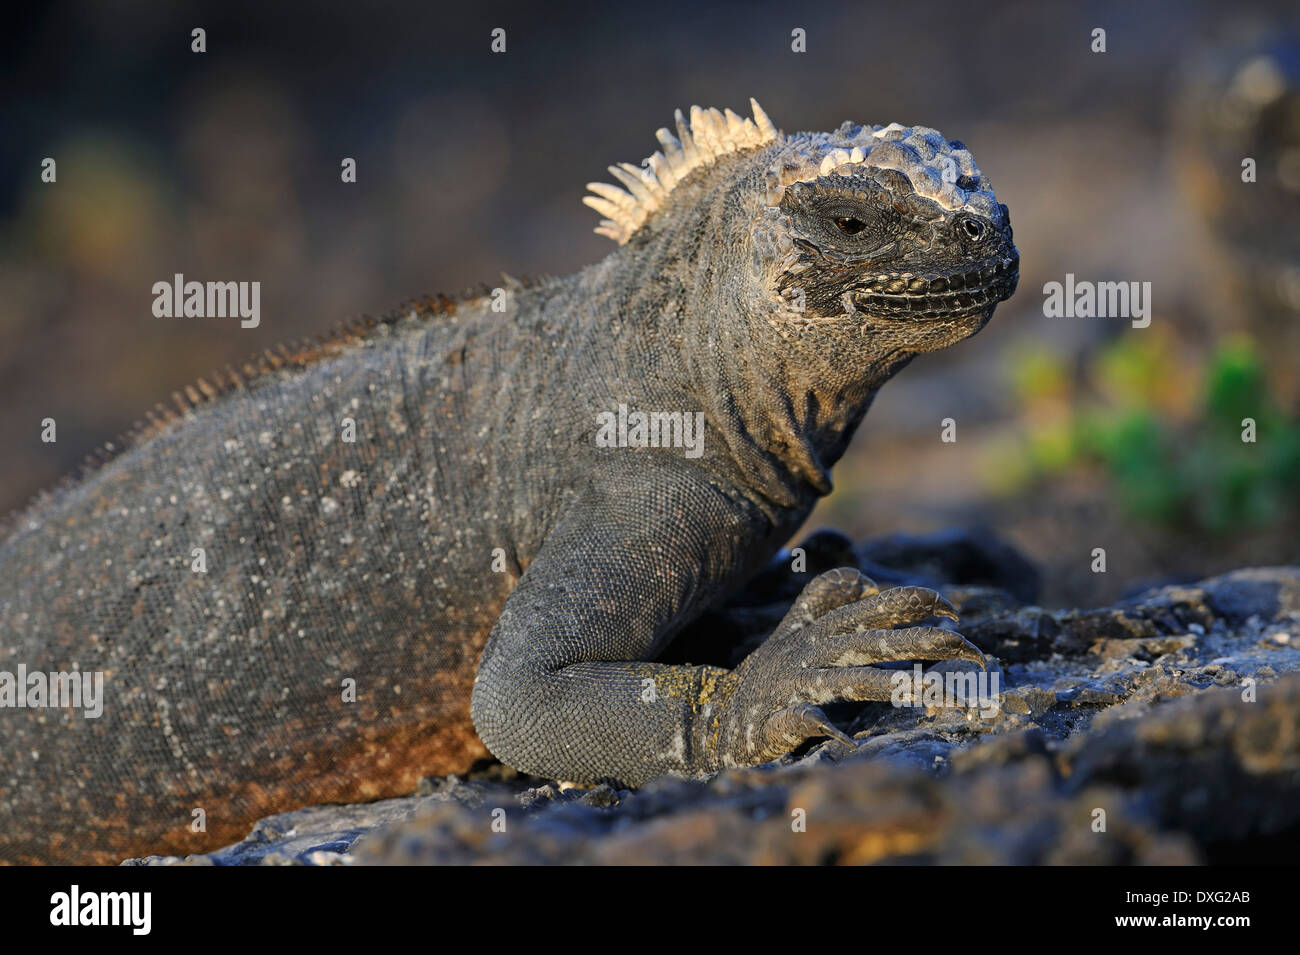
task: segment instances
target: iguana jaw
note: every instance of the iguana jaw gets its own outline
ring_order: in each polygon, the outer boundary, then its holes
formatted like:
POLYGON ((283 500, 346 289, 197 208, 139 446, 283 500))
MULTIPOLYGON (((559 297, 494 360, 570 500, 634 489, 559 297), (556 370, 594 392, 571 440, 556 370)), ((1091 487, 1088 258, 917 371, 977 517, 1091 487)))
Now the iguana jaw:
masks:
POLYGON ((922 272, 892 272, 875 275, 845 293, 843 301, 846 313, 857 312, 894 320, 944 320, 967 317, 988 311, 998 303, 1011 297, 1017 286, 1019 274, 1019 256, 1013 251, 1007 255, 985 263, 977 269, 922 272))

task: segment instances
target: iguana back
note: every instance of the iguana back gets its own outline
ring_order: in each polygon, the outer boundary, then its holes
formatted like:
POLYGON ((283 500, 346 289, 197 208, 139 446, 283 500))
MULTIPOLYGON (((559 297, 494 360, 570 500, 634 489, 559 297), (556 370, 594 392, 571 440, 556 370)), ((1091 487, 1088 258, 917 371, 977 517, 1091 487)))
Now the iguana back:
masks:
POLYGON ((104 672, 110 701, 97 719, 73 709, 9 709, 0 725, 0 858, 45 859, 65 832, 78 859, 117 861, 124 841, 175 854, 242 837, 250 820, 294 804, 353 801, 409 792, 421 774, 459 771, 487 753, 469 721, 469 698, 478 656, 535 540, 527 532, 546 521, 548 485, 540 469, 524 484, 513 479, 528 459, 528 397, 500 385, 558 375, 561 355, 515 325, 520 310, 498 315, 483 298, 456 306, 453 314, 424 313, 383 325, 306 364, 268 373, 193 410, 26 515, 0 546, 0 670, 104 672), (490 573, 493 546, 508 546, 506 572, 490 573), (195 808, 206 814, 206 832, 192 832, 187 819, 195 808))

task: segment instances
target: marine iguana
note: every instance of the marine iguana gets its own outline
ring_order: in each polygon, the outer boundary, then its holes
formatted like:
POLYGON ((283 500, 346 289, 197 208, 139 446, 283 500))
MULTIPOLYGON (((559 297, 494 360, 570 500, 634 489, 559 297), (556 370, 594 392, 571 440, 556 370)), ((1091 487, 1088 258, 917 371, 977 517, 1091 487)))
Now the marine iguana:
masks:
POLYGON ((604 260, 571 276, 512 286, 500 312, 493 296, 427 300, 304 349, 283 349, 176 395, 177 412, 152 417, 113 458, 19 515, 0 547, 0 670, 104 672, 104 714, 89 720, 72 708, 0 708, 0 860, 110 862, 131 854, 195 852, 237 839, 256 818, 302 805, 405 795, 423 775, 460 771, 490 752, 514 768, 553 778, 636 786, 660 774, 697 774, 774 759, 814 737, 845 738, 818 707, 826 701, 889 699, 887 661, 983 657, 951 629, 902 625, 956 613, 936 592, 908 586, 882 591, 855 569, 830 570, 809 583, 771 637, 734 669, 654 662, 676 633, 761 568, 807 517, 879 387, 914 357, 975 334, 1016 286, 1019 268, 1007 212, 963 145, 925 127, 843 125, 832 133, 781 134, 754 102, 752 119, 693 107, 644 164, 610 167, 624 188, 595 183, 586 201, 606 216, 598 229, 619 244, 604 260), (679 447, 695 414, 705 423, 696 451, 679 447))

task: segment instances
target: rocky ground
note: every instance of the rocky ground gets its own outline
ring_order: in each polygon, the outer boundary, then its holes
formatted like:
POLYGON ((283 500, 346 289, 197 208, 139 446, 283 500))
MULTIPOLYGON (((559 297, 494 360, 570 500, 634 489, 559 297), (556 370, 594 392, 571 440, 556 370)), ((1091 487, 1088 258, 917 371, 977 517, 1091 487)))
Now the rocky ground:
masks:
MULTIPOLYGON (((1036 572, 1019 554, 986 533, 951 531, 922 538, 894 537, 854 544, 828 531, 806 541, 807 571, 792 575, 780 561, 728 607, 697 623, 673 647, 673 659, 731 664, 769 631, 803 583, 827 567, 856 564, 883 584, 924 583, 942 591, 961 611, 960 631, 986 653, 1001 689, 998 707, 893 706, 887 703, 845 704, 827 710, 854 737, 854 747, 828 740, 769 766, 723 772, 706 780, 661 779, 638 791, 565 788, 490 763, 463 777, 429 779, 410 797, 360 805, 315 807, 263 819, 244 841, 200 857, 132 860, 144 864, 708 863, 1261 863, 1292 857, 1300 838, 1300 567, 1247 569, 1194 583, 1165 583, 1098 609, 1051 611, 1035 606, 1036 572)), ((938 675, 970 668, 960 663, 926 667, 938 675)))

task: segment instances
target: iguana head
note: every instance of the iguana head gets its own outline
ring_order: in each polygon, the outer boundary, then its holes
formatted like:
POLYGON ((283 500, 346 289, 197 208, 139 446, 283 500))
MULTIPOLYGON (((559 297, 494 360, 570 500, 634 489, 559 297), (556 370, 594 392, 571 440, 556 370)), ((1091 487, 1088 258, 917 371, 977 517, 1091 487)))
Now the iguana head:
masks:
POLYGON ((648 388, 682 370, 678 385, 705 402, 711 423, 746 481, 782 505, 806 504, 809 495, 830 491, 829 468, 838 460, 880 386, 918 354, 945 347, 978 331, 1016 287, 1019 263, 1007 212, 963 145, 925 127, 843 125, 834 132, 782 135, 752 99, 753 119, 692 107, 689 124, 679 111, 676 133, 657 131, 662 150, 638 165, 609 167, 625 188, 595 183, 585 201, 606 216, 597 229, 622 247, 597 270, 620 275, 621 328, 637 321, 636 336, 659 335, 665 355, 683 354, 685 360, 666 359, 648 388))
POLYGON ((689 124, 678 111, 676 136, 662 128, 656 133, 662 148, 639 167, 627 163, 610 169, 627 189, 596 183, 585 201, 606 216, 596 231, 634 248, 661 238, 700 245, 692 254, 715 263, 746 256, 748 290, 726 289, 732 301, 740 294, 771 307, 759 310, 783 337, 839 337, 848 331, 868 334, 880 354, 908 355, 943 347, 980 329, 996 304, 1015 292, 1019 263, 1006 207, 999 202, 965 146, 925 127, 843 125, 832 133, 781 134, 752 99, 753 119, 692 107, 689 124))

